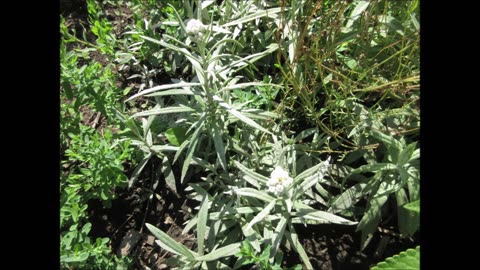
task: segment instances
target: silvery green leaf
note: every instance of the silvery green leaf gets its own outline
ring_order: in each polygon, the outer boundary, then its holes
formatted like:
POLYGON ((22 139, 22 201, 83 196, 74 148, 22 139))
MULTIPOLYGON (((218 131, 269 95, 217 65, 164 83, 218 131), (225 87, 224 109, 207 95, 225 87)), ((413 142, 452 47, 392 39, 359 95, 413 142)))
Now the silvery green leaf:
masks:
POLYGON ((381 217, 381 208, 385 203, 389 195, 384 196, 375 198, 371 200, 368 204, 367 210, 360 221, 357 226, 356 231, 362 231, 362 250, 366 245, 366 241, 369 236, 370 235, 375 232, 380 221, 381 217))
POLYGON ((268 182, 269 178, 260 174, 257 173, 244 166, 244 165, 237 161, 234 161, 234 163, 240 171, 241 171, 246 175, 247 175, 253 179, 261 182, 265 184, 268 182))
MULTIPOLYGON (((221 72, 227 69, 230 69, 234 67, 238 67, 241 68, 245 66, 250 63, 250 64, 260 59, 266 55, 271 53, 277 50, 278 48, 278 44, 274 43, 273 43, 266 47, 268 48, 268 49, 262 52, 250 55, 240 59, 232 62, 220 69, 218 72, 221 72)), ((235 70, 238 71, 239 69, 235 70)))
POLYGON ((137 113, 133 115, 133 117, 137 117, 155 115, 165 114, 172 113, 180 113, 191 112, 195 112, 195 110, 189 107, 185 106, 171 106, 173 107, 168 107, 150 110, 137 113))
POLYGON ((351 14, 349 19, 346 25, 347 28, 351 27, 353 24, 367 8, 370 3, 369 1, 358 1, 354 9, 351 14))
POLYGON ((230 90, 237 89, 241 89, 253 86, 266 86, 282 88, 282 87, 283 86, 274 84, 259 82, 250 82, 248 83, 242 83, 230 85, 223 87, 220 91, 230 90))
POLYGON ((272 244, 270 250, 270 258, 273 258, 276 254, 279 248, 279 246, 283 238, 285 231, 285 229, 287 224, 287 220, 285 216, 282 216, 276 227, 274 232, 273 233, 272 244))
POLYGON ((170 252, 178 255, 182 255, 186 257, 191 260, 195 259, 196 254, 181 244, 159 229, 152 225, 146 222, 146 226, 158 240, 156 241, 155 242, 164 249, 170 252))
POLYGON ((200 206, 200 210, 198 214, 197 231, 197 237, 198 255, 200 256, 204 255, 204 245, 205 237, 207 229, 206 225, 208 217, 208 209, 210 206, 209 199, 208 201, 208 196, 204 196, 204 197, 200 206))
POLYGON ((296 142, 300 142, 298 141, 302 140, 318 131, 318 129, 316 128, 312 128, 304 130, 297 135, 294 139, 296 142))
POLYGON ((260 211, 264 208, 262 207, 239 207, 235 208, 230 208, 224 211, 218 212, 213 212, 209 214, 210 219, 215 220, 223 218, 229 215, 244 214, 250 214, 255 213, 260 211))
POLYGON ((262 220, 268 215, 270 214, 270 212, 274 207, 276 203, 276 200, 272 200, 269 204, 252 219, 247 225, 246 230, 250 229, 253 225, 262 220))
POLYGON ((237 253, 240 249, 241 243, 234 243, 217 249, 204 256, 199 256, 195 258, 198 261, 213 261, 223 257, 226 257, 231 256, 237 253))
POLYGON ((210 134, 213 134, 213 139, 215 148, 219 162, 222 167, 226 172, 227 168, 227 163, 225 155, 225 146, 223 141, 221 129, 222 131, 224 127, 220 127, 218 122, 214 122, 210 129, 210 134))
POLYGON ((268 202, 270 202, 275 199, 269 195, 265 192, 250 188, 238 188, 233 191, 238 195, 251 197, 259 199, 268 202))
POLYGON ((416 147, 416 142, 414 142, 410 144, 400 152, 397 164, 403 165, 411 160, 416 147))
POLYGON ((329 162, 327 161, 323 161, 318 164, 304 171, 298 175, 294 178, 294 182, 296 182, 300 181, 305 178, 306 178, 315 174, 325 174, 327 171, 329 166, 329 162))
POLYGON ((249 125, 266 133, 271 134, 270 132, 259 125, 256 122, 245 116, 233 108, 221 98, 220 97, 216 95, 212 95, 212 98, 216 101, 217 101, 219 105, 227 110, 227 112, 233 115, 240 120, 248 125, 249 125))
MULTIPOLYGON (((224 27, 232 26, 247 22, 258 18, 267 17, 275 17, 275 13, 281 12, 282 8, 278 7, 277 8, 273 8, 265 10, 258 10, 257 12, 241 17, 241 18, 222 25, 224 27)), ((287 10, 288 8, 284 9, 287 10)))
POLYGON ((198 92, 190 91, 192 90, 182 89, 171 89, 173 90, 168 90, 154 93, 145 95, 145 96, 150 97, 160 96, 175 95, 192 95, 199 94, 198 92))
POLYGON ((197 224, 198 218, 196 215, 195 217, 194 217, 187 223, 182 231, 182 235, 183 234, 189 233, 187 232, 189 231, 197 224))
POLYGON ((181 178, 181 183, 183 184, 184 177, 186 176, 186 173, 190 165, 190 163, 192 159, 193 154, 195 150, 199 140, 200 130, 202 129, 204 121, 205 121, 205 117, 203 117, 197 122, 199 123, 197 128, 192 135, 190 139, 189 147, 187 151, 184 163, 182 167, 181 178))
POLYGON ((298 210, 294 214, 294 216, 302 217, 319 221, 327 223, 332 223, 348 225, 353 225, 358 223, 354 222, 333 214, 315 209, 309 206, 303 204, 297 201, 294 201, 293 203, 294 207, 298 210))
POLYGON ((173 152, 178 151, 179 147, 175 146, 167 145, 155 145, 149 148, 156 153, 169 152, 173 152))
POLYGON ((201 83, 190 83, 183 82, 179 83, 162 85, 147 89, 140 92, 132 96, 125 101, 126 102, 141 96, 153 93, 159 91, 175 88, 177 89, 180 88, 186 87, 201 86, 201 83))
POLYGON ((370 164, 364 165, 352 171, 351 173, 370 172, 384 171, 391 170, 396 170, 397 168, 397 166, 393 164, 389 163, 377 163, 375 164, 370 164))
POLYGON ((128 186, 130 189, 138 178, 145 166, 149 160, 152 154, 150 153, 148 153, 145 157, 135 168, 130 178, 128 184, 128 186))
POLYGON ((364 183, 359 183, 349 188, 345 191, 339 196, 335 199, 328 210, 328 212, 337 213, 346 210, 350 208, 364 196, 366 195, 364 191, 368 184, 364 183))
POLYGON ((176 193, 177 193, 176 186, 175 176, 174 176, 169 160, 167 156, 165 156, 162 161, 162 165, 161 170, 163 174, 167 185, 176 193))
POLYGON ((308 256, 305 251, 302 245, 299 241, 295 229, 292 224, 289 224, 289 230, 284 232, 289 242, 297 252, 299 255, 305 266, 305 269, 314 269, 309 260, 308 256))

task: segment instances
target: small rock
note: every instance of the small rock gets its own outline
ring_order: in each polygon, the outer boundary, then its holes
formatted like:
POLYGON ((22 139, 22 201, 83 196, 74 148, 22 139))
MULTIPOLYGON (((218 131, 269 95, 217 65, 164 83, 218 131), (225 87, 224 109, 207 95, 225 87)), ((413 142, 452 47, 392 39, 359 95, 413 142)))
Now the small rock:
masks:
POLYGON ((155 237, 152 235, 148 235, 146 241, 146 243, 152 246, 154 245, 154 243, 155 237))
POLYGON ((135 230, 131 229, 126 234, 122 240, 121 244, 118 250, 117 251, 117 255, 120 256, 126 256, 130 254, 130 253, 134 248, 140 239, 141 238, 141 234, 135 230))

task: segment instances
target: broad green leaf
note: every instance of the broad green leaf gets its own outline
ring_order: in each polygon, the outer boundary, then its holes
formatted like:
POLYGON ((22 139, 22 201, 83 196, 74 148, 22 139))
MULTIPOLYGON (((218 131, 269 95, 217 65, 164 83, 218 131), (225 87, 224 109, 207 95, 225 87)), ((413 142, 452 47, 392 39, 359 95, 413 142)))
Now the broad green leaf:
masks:
POLYGON ((77 255, 73 254, 69 255, 63 255, 60 257, 60 261, 63 262, 67 263, 72 262, 79 262, 87 260, 89 256, 88 252, 81 252, 81 253, 77 255))
POLYGON ((370 270, 420 270, 420 246, 418 246, 414 249, 409 249, 398 254, 388 258, 384 261, 379 263, 370 270))
POLYGON ((350 208, 364 196, 365 196, 364 191, 367 185, 366 183, 358 183, 345 191, 339 196, 335 199, 328 210, 328 212, 337 213, 346 210, 350 208))
POLYGON ((174 128, 170 128, 165 131, 165 135, 169 141, 172 145, 179 146, 187 139, 187 135, 186 134, 187 130, 186 128, 178 127, 172 127, 174 128))
POLYGON ((275 199, 269 195, 265 192, 250 188, 237 188, 239 189, 234 189, 234 192, 238 195, 251 197, 259 199, 268 202, 270 202, 275 199))
POLYGON ((262 220, 268 215, 270 214, 270 212, 274 207, 276 203, 276 200, 272 200, 269 204, 252 219, 248 224, 246 228, 247 230, 251 228, 253 225, 262 220))
POLYGON ((133 115, 133 117, 137 117, 155 115, 165 114, 172 113, 180 113, 191 112, 195 112, 195 110, 189 107, 185 106, 171 106, 173 107, 168 107, 150 110, 137 113, 133 115))
POLYGON ((130 189, 138 178, 145 166, 149 160, 151 156, 151 153, 149 153, 141 162, 136 166, 130 178, 128 184, 128 186, 130 189))
POLYGON ((403 207, 408 210, 411 211, 418 213, 420 213, 420 200, 416 200, 416 201, 411 202, 404 205, 403 207))
POLYGON ((420 225, 420 217, 419 213, 412 211, 407 210, 404 206, 408 203, 408 199, 406 193, 404 189, 400 189, 396 194, 397 207, 397 211, 398 227, 401 234, 406 236, 410 236, 414 234, 418 229, 420 225))
POLYGON ((204 242, 207 228, 206 225, 208 217, 208 209, 210 205, 208 198, 208 196, 204 196, 204 197, 200 206, 200 209, 198 214, 197 231, 197 237, 198 255, 203 257, 204 253, 204 242))
POLYGON ((282 8, 278 7, 277 8, 273 8, 265 10, 258 10, 257 12, 241 17, 241 18, 222 25, 222 27, 235 26, 258 18, 267 17, 271 17, 282 10, 282 8))
POLYGON ((181 244, 156 227, 146 222, 146 226, 158 240, 155 242, 158 244, 164 249, 170 252, 178 255, 182 255, 186 257, 191 260, 194 260, 196 254, 191 251, 181 244))
POLYGON ((158 86, 144 90, 128 98, 125 102, 126 102, 141 96, 154 93, 155 92, 174 88, 179 89, 179 88, 196 86, 200 86, 203 84, 199 83, 193 83, 181 82, 179 83, 170 84, 162 85, 158 86))
POLYGON ((289 231, 285 231, 285 234, 287 238, 291 245, 296 250, 304 264, 305 264, 305 269, 314 269, 309 260, 308 256, 305 251, 302 245, 299 241, 295 229, 291 223, 289 223, 289 231))
POLYGON ((198 261, 213 261, 223 257, 226 257, 231 256, 237 253, 240 249, 241 243, 234 243, 217 249, 213 251, 206 255, 194 258, 198 261))
POLYGON ((217 101, 219 105, 227 110, 227 112, 231 114, 240 120, 248 125, 249 125, 266 133, 271 134, 271 132, 270 132, 259 125, 256 122, 249 118, 245 116, 241 113, 233 108, 217 95, 212 95, 212 98, 216 101, 217 101))

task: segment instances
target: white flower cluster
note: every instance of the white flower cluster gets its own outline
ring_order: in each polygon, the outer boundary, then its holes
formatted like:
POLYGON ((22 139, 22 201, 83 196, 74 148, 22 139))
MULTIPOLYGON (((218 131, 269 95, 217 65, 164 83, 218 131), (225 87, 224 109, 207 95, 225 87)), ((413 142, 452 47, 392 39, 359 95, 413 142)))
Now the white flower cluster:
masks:
POLYGON ((287 189, 293 182, 293 179, 289 176, 287 171, 283 170, 281 167, 277 166, 271 174, 271 176, 267 183, 267 184, 269 188, 269 192, 271 192, 278 196, 284 193, 287 189))
POLYGON ((186 25, 186 31, 189 36, 194 40, 197 41, 202 39, 205 31, 207 28, 201 21, 194 19, 189 19, 186 25))

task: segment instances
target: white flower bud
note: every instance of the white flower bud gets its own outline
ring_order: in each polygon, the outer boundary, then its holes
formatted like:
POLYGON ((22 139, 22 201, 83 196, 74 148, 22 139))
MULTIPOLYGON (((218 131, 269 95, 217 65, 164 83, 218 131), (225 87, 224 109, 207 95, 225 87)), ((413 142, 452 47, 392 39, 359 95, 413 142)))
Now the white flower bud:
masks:
POLYGON ((198 40, 202 39, 203 36, 205 31, 208 28, 200 21, 195 19, 191 19, 187 21, 186 26, 186 30, 187 34, 193 38, 194 40, 198 40))

